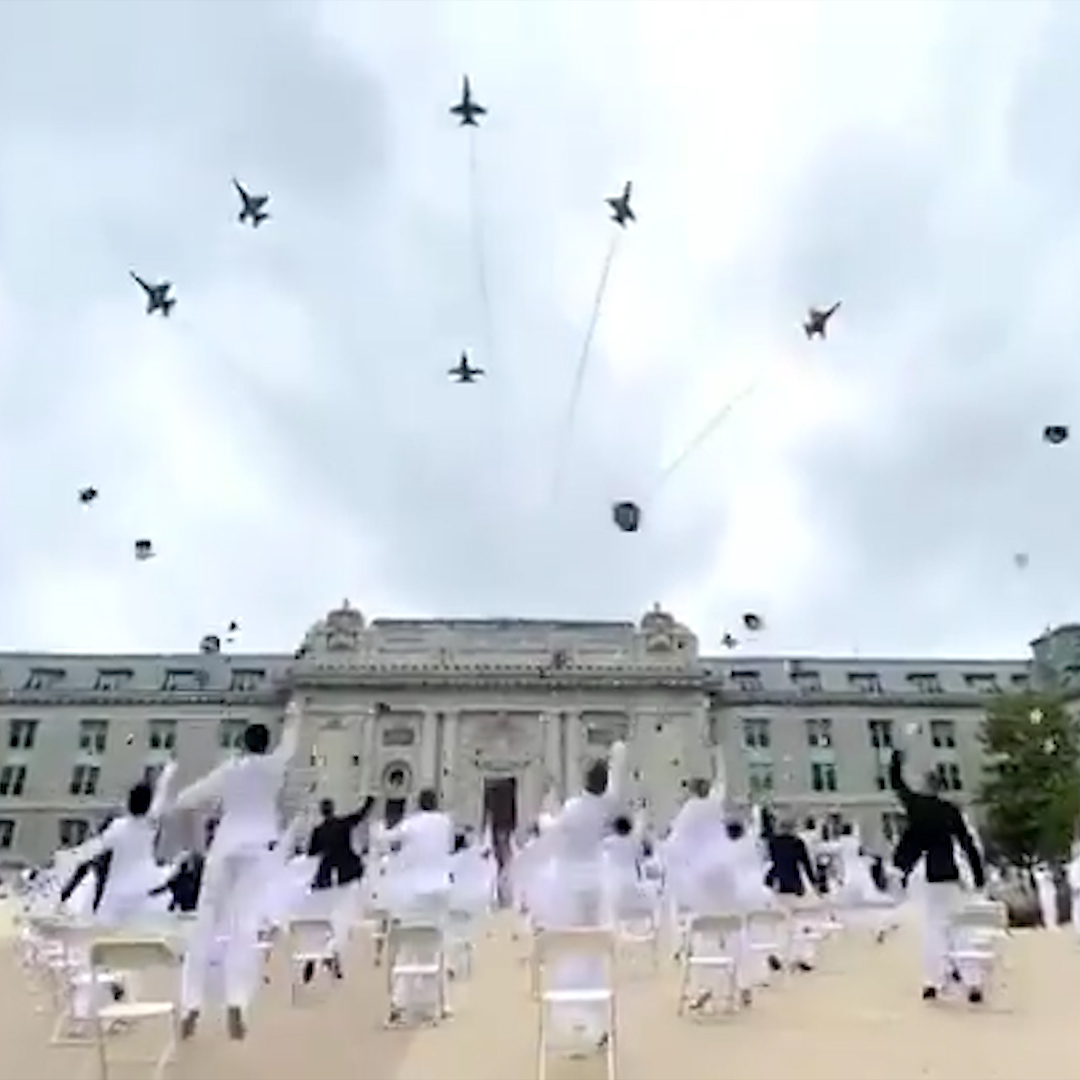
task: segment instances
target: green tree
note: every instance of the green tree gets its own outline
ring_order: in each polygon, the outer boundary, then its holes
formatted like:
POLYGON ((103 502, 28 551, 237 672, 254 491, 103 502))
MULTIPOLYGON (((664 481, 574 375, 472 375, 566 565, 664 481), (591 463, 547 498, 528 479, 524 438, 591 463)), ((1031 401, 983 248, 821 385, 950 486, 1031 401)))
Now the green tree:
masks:
POLYGON ((1059 698, 1032 693, 1002 696, 991 703, 980 735, 986 758, 984 781, 979 793, 991 847, 1019 866, 1039 861, 1054 861, 1067 857, 1080 813, 1080 736, 1059 698))

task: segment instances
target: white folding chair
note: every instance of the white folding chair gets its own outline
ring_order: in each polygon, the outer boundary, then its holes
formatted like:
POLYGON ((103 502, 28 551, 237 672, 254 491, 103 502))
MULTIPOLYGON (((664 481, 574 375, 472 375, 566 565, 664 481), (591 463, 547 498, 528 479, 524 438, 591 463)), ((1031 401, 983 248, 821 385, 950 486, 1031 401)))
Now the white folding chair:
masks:
POLYGON ((304 984, 304 972, 308 965, 332 964, 338 961, 333 923, 329 918, 301 918, 289 920, 287 932, 290 970, 290 997, 294 1005, 298 1002, 300 989, 304 984))
POLYGON ((748 945, 753 960, 755 983, 762 984, 769 982, 769 967, 766 962, 774 959, 780 966, 771 968, 774 974, 782 975, 789 968, 790 954, 790 935, 789 916, 783 909, 769 907, 752 910, 746 914, 748 945))
POLYGON ((388 1025, 400 1024, 414 1010, 408 1006, 399 1006, 400 996, 406 986, 411 994, 427 990, 433 991, 434 1015, 429 1018, 437 1023, 449 1014, 447 987, 448 977, 445 936, 442 927, 437 924, 393 919, 389 924, 386 947, 388 1006, 388 1025))
POLYGON ((178 1037, 180 1010, 178 998, 178 970, 180 958, 173 942, 164 937, 127 937, 120 934, 95 940, 90 945, 90 967, 93 975, 98 976, 114 970, 144 974, 153 970, 168 972, 172 985, 170 996, 153 999, 134 999, 129 995, 124 1000, 103 1004, 94 996, 92 1008, 99 1080, 109 1080, 110 1064, 136 1065, 141 1064, 153 1065, 152 1078, 158 1080, 174 1058, 178 1037), (154 1058, 123 1059, 111 1058, 107 1050, 107 1034, 115 1023, 127 1025, 145 1022, 160 1018, 167 1022, 167 1035, 154 1058))
MULTIPOLYGON (((739 937, 744 933, 745 923, 742 915, 736 913, 697 914, 690 919, 682 950, 678 1013, 683 1016, 698 973, 704 976, 719 975, 725 979, 725 998, 728 1011, 735 1009, 738 992, 738 959, 742 944, 739 937)), ((711 991, 705 990, 711 997, 711 991)))
POLYGON ((477 919, 472 911, 452 907, 448 912, 446 932, 449 974, 453 978, 470 976, 472 969, 473 941, 477 919))
POLYGON ((532 962, 534 974, 533 982, 538 1000, 537 1080, 546 1080, 553 1012, 558 1009, 575 1008, 600 1009, 603 1013, 606 1031, 600 1047, 604 1052, 607 1080, 615 1080, 617 1056, 616 960, 616 937, 613 931, 603 928, 540 929, 535 935, 532 962), (552 988, 547 985, 547 974, 554 960, 569 958, 595 957, 603 964, 603 977, 596 986, 568 988, 552 988))
POLYGON ((991 988, 999 966, 999 945, 1008 935, 1008 907, 1002 902, 978 899, 970 901, 958 909, 950 919, 949 928, 950 945, 945 958, 948 965, 961 973, 973 970, 979 973, 980 988, 985 992, 991 988))
POLYGON ((384 907, 370 906, 364 909, 361 919, 361 926, 366 928, 370 931, 374 952, 374 963, 376 967, 380 966, 384 957, 390 924, 392 920, 389 910, 384 907))

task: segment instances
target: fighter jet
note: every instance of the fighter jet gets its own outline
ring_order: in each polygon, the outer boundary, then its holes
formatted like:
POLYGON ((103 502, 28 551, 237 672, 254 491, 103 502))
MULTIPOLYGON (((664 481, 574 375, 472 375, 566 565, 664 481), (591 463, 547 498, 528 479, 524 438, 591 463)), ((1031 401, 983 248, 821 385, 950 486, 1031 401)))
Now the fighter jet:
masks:
POLYGON ((725 632, 721 640, 722 646, 728 649, 732 649, 738 646, 739 642, 730 632, 725 632))
POLYGON ((486 115, 488 110, 472 101, 470 81, 467 75, 463 77, 462 99, 460 103, 450 108, 450 113, 461 118, 460 126, 479 126, 475 117, 486 115))
POLYGON ((637 221, 630 204, 632 185, 628 180, 621 195, 616 197, 610 197, 605 200, 613 212, 612 220, 625 229, 627 221, 637 221))
POLYGON ((233 184, 242 200, 242 209, 237 220, 242 224, 250 218, 253 228, 257 228, 262 222, 270 217, 269 212, 263 212, 263 208, 269 200, 269 195, 250 195, 237 179, 233 178, 233 184))
POLYGON ((97 499, 99 493, 97 489, 91 486, 80 489, 78 495, 79 501, 84 505, 88 505, 97 499))
POLYGON ((469 366, 467 353, 463 352, 459 364, 449 370, 448 374, 458 383, 471 383, 475 382, 477 376, 483 376, 485 373, 483 369, 469 366))
POLYGON ((149 316, 159 309, 166 318, 177 301, 167 296, 172 286, 168 281, 155 285, 150 285, 133 271, 129 274, 139 285, 147 295, 147 307, 146 312, 149 316))
POLYGON ((829 320, 842 305, 839 300, 831 307, 823 311, 810 307, 808 314, 808 320, 802 325, 808 339, 812 339, 815 335, 823 339, 827 337, 826 328, 829 320))

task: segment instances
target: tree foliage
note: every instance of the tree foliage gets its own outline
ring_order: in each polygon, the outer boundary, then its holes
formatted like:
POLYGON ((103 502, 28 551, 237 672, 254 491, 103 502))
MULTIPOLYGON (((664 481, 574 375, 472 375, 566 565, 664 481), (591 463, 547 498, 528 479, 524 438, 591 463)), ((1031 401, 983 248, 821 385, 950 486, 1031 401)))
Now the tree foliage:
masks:
POLYGON ((1080 739, 1077 728, 1058 698, 1032 693, 997 697, 990 706, 980 735, 986 759, 984 780, 978 797, 985 814, 989 845, 1010 861, 1022 866, 1038 861, 1053 861, 1067 857, 1080 813, 1080 739))

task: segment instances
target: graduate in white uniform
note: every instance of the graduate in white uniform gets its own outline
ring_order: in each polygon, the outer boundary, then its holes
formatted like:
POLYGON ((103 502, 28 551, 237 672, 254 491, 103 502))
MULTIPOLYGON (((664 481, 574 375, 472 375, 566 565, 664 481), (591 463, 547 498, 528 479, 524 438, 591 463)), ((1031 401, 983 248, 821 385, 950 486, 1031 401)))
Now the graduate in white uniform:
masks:
MULTIPOLYGON (((609 762, 597 761, 586 772, 583 792, 566 802, 550 827, 538 841, 542 857, 550 858, 549 872, 540 888, 540 902, 553 927, 597 927, 604 922, 604 842, 612 832, 616 819, 627 814, 623 801, 627 757, 625 744, 617 741, 611 748, 609 762)), ((608 1035, 603 1007, 566 1006, 552 1018, 557 1028, 577 1041, 604 1048, 608 1035)), ((560 989, 597 988, 603 977, 603 960, 594 956, 569 954, 559 957, 550 974, 553 986, 560 989)))
POLYGON ((265 724, 249 724, 243 735, 241 755, 229 759, 180 793, 173 806, 180 810, 220 803, 221 813, 205 863, 198 912, 185 957, 183 975, 181 1037, 193 1036, 204 1000, 205 983, 219 927, 226 927, 223 963, 229 1037, 242 1040, 246 1033, 246 1012, 259 982, 259 928, 262 911, 254 893, 268 848, 279 838, 278 801, 284 784, 286 769, 298 746, 302 716, 299 706, 292 701, 286 709, 285 723, 278 747, 269 753, 270 733, 265 724))
POLYGON ((1070 860, 1066 866, 1066 879, 1070 894, 1070 917, 1074 934, 1080 935, 1080 841, 1073 841, 1070 860))
POLYGON ((107 878, 95 912, 96 921, 111 925, 121 924, 149 914, 165 914, 169 902, 152 895, 170 876, 170 869, 159 866, 155 858, 155 842, 170 783, 177 767, 171 762, 160 771, 155 785, 142 781, 132 787, 127 798, 127 812, 117 817, 100 833, 75 850, 73 857, 78 861, 95 859, 107 852, 111 855, 107 878))
POLYGON ((1033 871, 1042 925, 1045 929, 1056 929, 1058 925, 1057 885, 1053 869, 1047 864, 1043 863, 1036 866, 1033 871))

